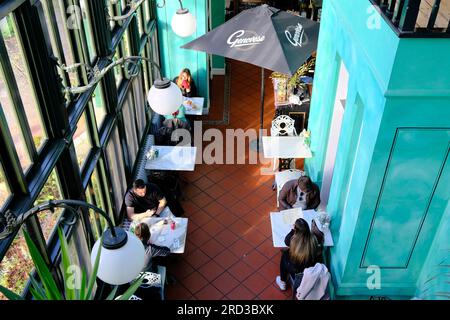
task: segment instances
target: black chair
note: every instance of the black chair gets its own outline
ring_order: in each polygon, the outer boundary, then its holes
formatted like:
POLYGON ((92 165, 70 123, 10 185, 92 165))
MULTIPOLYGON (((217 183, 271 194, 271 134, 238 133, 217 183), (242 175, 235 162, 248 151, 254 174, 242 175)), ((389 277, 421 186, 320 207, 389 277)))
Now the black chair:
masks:
MULTIPOLYGON (((301 283, 303 278, 303 273, 298 273, 294 275, 296 276, 294 277, 291 276, 293 275, 289 275, 289 280, 292 290, 292 300, 296 300, 296 296, 297 290, 301 283)), ((321 299, 322 300, 330 300, 329 288, 328 286, 324 295, 321 299)))
POLYGON ((291 273, 289 276, 289 280, 292 291, 292 300, 296 300, 296 293, 297 289, 300 285, 303 278, 303 273, 298 273, 294 275, 296 276, 294 277, 292 277, 291 273))

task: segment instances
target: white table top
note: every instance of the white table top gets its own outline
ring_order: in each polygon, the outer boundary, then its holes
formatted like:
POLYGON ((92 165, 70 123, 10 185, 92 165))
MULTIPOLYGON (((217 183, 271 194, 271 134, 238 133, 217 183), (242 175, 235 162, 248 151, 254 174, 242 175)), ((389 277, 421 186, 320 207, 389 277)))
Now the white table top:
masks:
POLYGON ((183 97, 183 106, 184 104, 186 110, 185 114, 188 115, 202 115, 204 112, 204 98, 202 97, 183 97), (188 104, 187 101, 192 101, 193 105, 188 104))
MULTIPOLYGON (((284 210, 279 212, 271 212, 270 214, 272 230, 272 234, 274 247, 286 247, 284 240, 287 234, 291 231, 293 226, 295 222, 298 218, 302 218, 306 220, 311 229, 312 220, 320 213, 313 210, 307 210, 303 211, 301 208, 297 208, 293 209, 284 210)), ((324 246, 332 246, 334 245, 330 230, 327 227, 324 231, 324 246)))
POLYGON ((147 159, 145 167, 146 170, 162 170, 185 171, 194 171, 196 159, 197 147, 175 146, 152 146, 153 149, 159 151, 158 157, 154 159, 147 159))
POLYGON ((187 234, 188 218, 183 218, 172 217, 167 219, 169 223, 165 224, 164 223, 165 218, 148 218, 143 221, 149 225, 151 235, 150 242, 156 245, 163 246, 170 248, 171 253, 183 254, 185 250, 186 238, 187 234), (175 223, 175 228, 173 231, 171 228, 171 218, 175 223), (174 245, 176 239, 178 239, 178 246, 174 245))
POLYGON ((262 136, 263 145, 264 157, 269 158, 311 158, 312 154, 310 148, 303 144, 303 139, 299 136, 262 136))

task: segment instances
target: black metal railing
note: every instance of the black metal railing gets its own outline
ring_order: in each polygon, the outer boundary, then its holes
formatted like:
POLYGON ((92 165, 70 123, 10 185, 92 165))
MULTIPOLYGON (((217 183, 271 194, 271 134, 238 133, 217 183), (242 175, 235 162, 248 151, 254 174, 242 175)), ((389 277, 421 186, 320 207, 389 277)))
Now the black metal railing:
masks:
MULTIPOLYGON (((438 0, 368 0, 379 9, 383 16, 400 37, 437 37, 450 38, 450 12, 444 12, 443 5, 444 1, 438 0), (445 17, 447 25, 442 25, 436 26, 439 13, 445 17), (421 6, 423 1, 429 10, 424 10, 425 6, 421 6)), ((440 22, 442 23, 442 18, 440 22)))

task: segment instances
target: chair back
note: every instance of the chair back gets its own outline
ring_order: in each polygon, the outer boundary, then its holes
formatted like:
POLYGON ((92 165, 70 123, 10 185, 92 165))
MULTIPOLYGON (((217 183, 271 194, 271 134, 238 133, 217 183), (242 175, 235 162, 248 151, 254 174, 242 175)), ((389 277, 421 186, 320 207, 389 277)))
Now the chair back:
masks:
POLYGON ((274 136, 296 136, 297 134, 296 130, 295 129, 295 120, 290 117, 287 115, 281 115, 273 120, 272 119, 271 135, 274 136))
POLYGON ((330 300, 329 289, 329 285, 331 276, 326 266, 322 263, 317 263, 312 267, 304 269, 301 279, 294 291, 295 299, 304 300, 330 300))
POLYGON ((303 272, 295 274, 295 277, 292 277, 292 275, 289 275, 289 278, 292 291, 292 300, 296 300, 296 295, 297 289, 300 285, 303 277, 303 272))

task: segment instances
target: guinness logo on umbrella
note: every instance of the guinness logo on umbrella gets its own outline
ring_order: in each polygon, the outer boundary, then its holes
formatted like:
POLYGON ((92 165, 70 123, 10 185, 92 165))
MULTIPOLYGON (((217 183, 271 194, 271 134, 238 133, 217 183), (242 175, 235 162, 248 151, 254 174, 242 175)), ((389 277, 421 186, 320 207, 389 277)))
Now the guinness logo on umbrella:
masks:
POLYGON ((239 50, 243 50, 244 51, 252 49, 256 45, 261 44, 265 39, 265 35, 259 36, 256 32, 247 30, 238 30, 230 35, 228 39, 227 38, 227 43, 231 48, 235 48, 239 50))
POLYGON ((298 47, 302 47, 308 43, 309 41, 308 37, 303 27, 299 22, 296 26, 290 26, 285 30, 285 34, 288 40, 293 46, 298 47))

